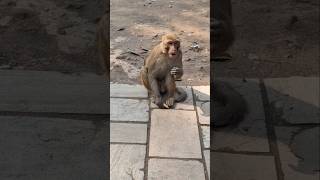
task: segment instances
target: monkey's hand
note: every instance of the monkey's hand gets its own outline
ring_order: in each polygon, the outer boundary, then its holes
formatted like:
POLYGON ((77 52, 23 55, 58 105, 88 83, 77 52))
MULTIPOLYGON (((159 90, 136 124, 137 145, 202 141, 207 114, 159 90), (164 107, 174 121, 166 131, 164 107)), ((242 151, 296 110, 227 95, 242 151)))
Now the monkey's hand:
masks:
POLYGON ((173 76, 175 80, 180 81, 181 81, 182 73, 182 69, 177 67, 173 67, 170 71, 171 75, 173 76))

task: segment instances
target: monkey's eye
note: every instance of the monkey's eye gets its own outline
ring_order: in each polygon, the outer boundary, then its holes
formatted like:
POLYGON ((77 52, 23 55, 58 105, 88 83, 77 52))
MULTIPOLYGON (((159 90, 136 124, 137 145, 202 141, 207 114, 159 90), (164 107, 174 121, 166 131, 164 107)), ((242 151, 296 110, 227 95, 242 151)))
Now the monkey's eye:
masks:
POLYGON ((169 43, 168 41, 168 45, 173 45, 173 42, 170 41, 169 43))

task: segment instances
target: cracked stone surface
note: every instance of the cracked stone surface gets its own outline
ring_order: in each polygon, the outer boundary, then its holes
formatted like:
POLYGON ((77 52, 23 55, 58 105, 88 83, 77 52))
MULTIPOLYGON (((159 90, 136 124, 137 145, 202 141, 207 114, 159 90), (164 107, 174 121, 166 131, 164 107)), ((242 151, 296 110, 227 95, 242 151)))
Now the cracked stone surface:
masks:
POLYGON ((148 100, 138 99, 134 99, 114 98, 110 98, 110 120, 113 121, 132 121, 147 122, 149 119, 149 115, 148 110, 149 112, 148 100))

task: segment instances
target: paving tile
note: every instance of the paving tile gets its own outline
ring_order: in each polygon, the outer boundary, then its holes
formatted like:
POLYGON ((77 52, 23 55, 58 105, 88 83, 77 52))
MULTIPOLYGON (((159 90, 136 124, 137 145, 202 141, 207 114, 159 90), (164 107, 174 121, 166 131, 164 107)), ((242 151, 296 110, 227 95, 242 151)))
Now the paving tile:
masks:
POLYGON ((203 124, 210 125, 210 102, 202 102, 198 101, 196 102, 198 115, 200 124, 203 124))
POLYGON ((319 127, 304 129, 297 127, 276 127, 275 130, 276 130, 277 140, 281 163, 283 174, 284 172, 284 180, 319 180, 320 176, 319 171, 319 158, 320 158, 319 154, 320 150, 319 145, 319 137, 320 129, 319 127))
MULTIPOLYGON (((183 110, 194 110, 193 98, 192 93, 191 87, 181 86, 178 87, 181 88, 187 93, 187 98, 186 100, 182 102, 176 103, 174 108, 172 109, 183 110)), ((153 103, 151 103, 151 108, 154 108, 159 109, 158 106, 153 103)))
POLYGON ((196 101, 210 101, 210 86, 193 86, 192 89, 193 87, 193 91, 196 97, 196 101))
POLYGON ((150 141, 149 152, 150 156, 170 157, 187 158, 201 158, 201 150, 196 115, 194 111, 171 110, 167 110, 153 109, 151 115, 150 141))
POLYGON ((204 145, 204 148, 210 148, 210 126, 201 126, 201 133, 204 145))
POLYGON ((132 121, 147 122, 149 118, 149 107, 148 105, 149 101, 147 100, 132 99, 114 98, 110 98, 110 120, 113 121, 132 121))
POLYGON ((110 97, 118 97, 135 98, 148 98, 148 93, 145 87, 141 85, 136 85, 120 84, 116 84, 112 83, 111 85, 110 83, 110 97))
POLYGON ((141 124, 123 123, 110 123, 110 142, 114 142, 131 143, 146 143, 147 137, 147 124, 141 124))
POLYGON ((80 75, 57 73, 59 72, 37 71, 0 70, 0 80, 1 84, 0 89, 0 110, 5 111, 34 112, 48 112, 71 113, 101 114, 105 114, 109 113, 109 105, 106 100, 109 92, 103 76, 99 76, 89 73, 81 73, 80 75))
POLYGON ((311 123, 320 123, 319 112, 319 100, 320 102, 319 93, 319 77, 291 77, 289 78, 276 78, 268 79, 264 80, 265 84, 267 88, 269 100, 273 108, 274 108, 272 112, 275 122, 281 122, 281 120, 285 122, 293 124, 297 124, 302 123, 302 124, 311 123))
POLYGON ((218 150, 240 151, 263 152, 269 152, 269 147, 266 129, 264 110, 262 102, 260 89, 258 80, 249 79, 245 82, 241 79, 222 79, 241 94, 247 103, 248 109, 248 113, 244 119, 244 120, 239 123, 237 127, 217 129, 215 129, 213 139, 213 149, 218 150))
POLYGON ((132 179, 137 180, 143 180, 144 176, 144 163, 146 146, 142 145, 121 145, 111 144, 110 147, 110 179, 119 180, 117 179, 130 180, 132 179))
POLYGON ((213 168, 212 175, 214 180, 272 180, 277 180, 277 177, 275 167, 274 157, 270 156, 263 156, 247 155, 233 154, 225 153, 211 152, 211 158, 212 164, 211 168, 213 168))
POLYGON ((205 162, 208 174, 209 180, 210 178, 210 170, 211 172, 210 165, 210 150, 204 150, 203 154, 204 153, 205 162))
POLYGON ((205 180, 204 169, 203 164, 199 161, 184 160, 166 159, 150 159, 148 165, 148 180, 205 180))
POLYGON ((0 116, 0 162, 0 180, 31 179, 61 180, 74 179, 80 180, 97 179, 108 179, 106 172, 108 155, 108 143, 106 123, 101 122, 94 120, 98 123, 93 123, 90 119, 86 120, 80 120, 57 118, 35 117, 0 116))

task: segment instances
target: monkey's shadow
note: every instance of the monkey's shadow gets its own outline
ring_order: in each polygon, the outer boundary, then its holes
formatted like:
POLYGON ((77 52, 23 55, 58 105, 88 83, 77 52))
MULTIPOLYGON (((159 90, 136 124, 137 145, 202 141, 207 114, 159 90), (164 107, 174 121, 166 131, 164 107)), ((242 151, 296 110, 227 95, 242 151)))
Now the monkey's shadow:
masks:
MULTIPOLYGON (((317 96, 318 91, 317 88, 311 89, 304 89, 303 83, 300 88, 296 90, 283 88, 279 82, 273 83, 260 82, 257 80, 222 79, 239 92, 246 101, 248 111, 244 119, 235 125, 221 128, 213 128, 211 125, 211 152, 240 152, 244 153, 249 152, 271 152, 275 150, 270 144, 276 142, 278 145, 276 150, 279 151, 281 160, 285 162, 283 166, 287 165, 294 171, 298 171, 305 174, 309 174, 318 173, 320 166, 318 161, 319 157, 319 93, 317 99, 312 99, 311 94, 317 96), (286 159, 291 151, 295 157, 290 159, 286 159), (289 164, 287 162, 289 161, 294 163, 289 164)), ((211 114, 215 113, 213 108, 211 114)), ((312 88, 318 85, 311 85, 312 88)), ((211 118, 211 122, 215 120, 211 118)))

